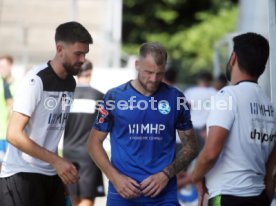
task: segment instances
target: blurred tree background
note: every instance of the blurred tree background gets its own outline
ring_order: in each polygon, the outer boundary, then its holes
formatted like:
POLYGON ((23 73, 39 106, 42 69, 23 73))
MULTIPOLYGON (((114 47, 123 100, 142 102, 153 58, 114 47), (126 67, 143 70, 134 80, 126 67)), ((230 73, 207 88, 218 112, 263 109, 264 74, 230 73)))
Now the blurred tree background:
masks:
POLYGON ((199 70, 207 70, 212 71, 213 67, 213 46, 215 42, 229 32, 235 31, 238 14, 238 0, 160 0, 156 1, 144 0, 123 0, 123 51, 128 54, 132 54, 137 55, 138 49, 141 43, 149 41, 153 42, 157 41, 163 44, 167 49, 169 53, 170 65, 179 70, 178 82, 188 84, 193 82, 194 76, 199 70))

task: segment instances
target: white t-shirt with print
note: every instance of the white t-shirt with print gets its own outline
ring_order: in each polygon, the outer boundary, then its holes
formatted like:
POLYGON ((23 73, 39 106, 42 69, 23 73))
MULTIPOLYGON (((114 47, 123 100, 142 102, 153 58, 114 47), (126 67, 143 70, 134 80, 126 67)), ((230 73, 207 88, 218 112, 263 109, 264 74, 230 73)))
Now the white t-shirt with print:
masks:
POLYGON ((236 85, 226 87, 219 91, 215 98, 216 106, 210 113, 207 123, 207 127, 214 126, 222 127, 230 131, 220 155, 212 169, 206 174, 206 183, 210 197, 211 198, 217 195, 226 194, 238 196, 253 196, 258 195, 265 189, 264 181, 264 177, 266 173, 266 163, 276 141, 276 123, 274 111, 269 99, 257 84, 252 82, 244 81, 236 85))
MULTIPOLYGON (((13 111, 30 117, 29 121, 24 130, 32 141, 52 152, 57 153, 58 145, 64 129, 65 123, 68 118, 71 102, 73 98, 74 91, 76 84, 74 79, 72 76, 68 76, 65 80, 59 78, 55 73, 49 63, 42 65, 35 69, 30 71, 25 77, 20 88, 16 93, 15 99, 13 107, 13 111)), ((23 152, 12 145, 8 143, 8 148, 3 160, 1 173, 0 177, 7 177, 20 172, 38 173, 48 175, 55 175, 56 173, 55 169, 48 163, 33 157, 23 152)))

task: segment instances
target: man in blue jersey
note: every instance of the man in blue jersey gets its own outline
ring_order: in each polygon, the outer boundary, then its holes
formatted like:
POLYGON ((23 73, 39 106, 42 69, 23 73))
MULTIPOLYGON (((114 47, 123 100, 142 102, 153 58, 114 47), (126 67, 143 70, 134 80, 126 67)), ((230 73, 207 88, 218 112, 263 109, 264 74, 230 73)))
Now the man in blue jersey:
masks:
POLYGON ((203 196, 207 188, 209 195, 209 206, 269 206, 273 196, 276 182, 272 179, 273 167, 276 163, 276 119, 275 112, 270 100, 262 89, 257 83, 259 77, 264 72, 266 63, 269 55, 269 42, 262 36, 255 33, 244 33, 233 38, 233 51, 227 66, 227 76, 233 85, 224 88, 218 92, 214 99, 214 106, 209 115, 207 122, 208 131, 207 140, 204 147, 199 156, 193 174, 193 180, 197 185, 199 193, 199 205, 201 205, 203 196), (217 105, 227 105, 227 107, 218 107, 217 105))
POLYGON ((137 78, 108 91, 98 106, 98 115, 88 141, 88 148, 91 156, 97 164, 110 180, 107 203, 108 206, 120 205, 121 206, 138 206, 142 205, 151 206, 155 205, 164 206, 179 206, 177 199, 177 188, 175 175, 190 163, 197 153, 197 146, 190 117, 190 111, 183 94, 177 89, 162 82, 165 71, 165 67, 167 59, 167 53, 163 46, 158 43, 145 43, 141 45, 139 57, 135 64, 138 74, 137 78), (110 131, 111 151, 111 161, 109 160, 102 143, 107 136, 110 131), (183 149, 179 153, 175 154, 176 128, 184 145, 183 149))

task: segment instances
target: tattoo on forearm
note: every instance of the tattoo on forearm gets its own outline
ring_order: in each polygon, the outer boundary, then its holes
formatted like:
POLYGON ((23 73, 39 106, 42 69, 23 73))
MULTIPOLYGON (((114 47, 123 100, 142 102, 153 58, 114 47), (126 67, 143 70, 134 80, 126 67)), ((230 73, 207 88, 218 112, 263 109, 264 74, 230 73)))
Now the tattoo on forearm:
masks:
POLYGON ((181 138, 183 146, 176 155, 176 156, 174 160, 165 170, 169 176, 171 178, 177 174, 179 172, 185 168, 189 167, 188 166, 191 162, 197 155, 198 153, 198 149, 197 142, 195 137, 190 137, 186 136, 181 138))

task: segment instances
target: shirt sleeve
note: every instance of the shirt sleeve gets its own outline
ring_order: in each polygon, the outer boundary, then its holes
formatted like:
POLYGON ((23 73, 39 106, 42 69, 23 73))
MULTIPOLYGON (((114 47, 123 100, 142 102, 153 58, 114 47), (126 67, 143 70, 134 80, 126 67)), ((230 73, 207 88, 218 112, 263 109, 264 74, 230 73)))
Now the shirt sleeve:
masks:
POLYGON ((233 124, 235 117, 234 112, 233 97, 227 89, 221 89, 216 95, 213 102, 211 102, 211 112, 210 110, 209 116, 207 120, 207 125, 208 127, 213 126, 217 126, 222 127, 228 130, 230 130, 233 124))
POLYGON ((23 80, 21 84, 21 85, 16 92, 13 107, 13 111, 15 111, 26 115, 30 117, 34 111, 37 105, 41 99, 41 97, 43 89, 42 83, 40 78, 35 75, 27 75, 23 80))
POLYGON ((190 107, 186 98, 183 93, 179 92, 177 99, 177 116, 176 129, 179 130, 184 130, 182 131, 188 130, 193 128, 192 122, 191 120, 190 107))
POLYGON ((112 92, 107 92, 107 94, 105 94, 102 100, 98 102, 96 107, 97 111, 97 116, 94 123, 93 127, 99 131, 104 132, 110 132, 113 125, 113 118, 112 111, 115 109, 112 107, 114 104, 114 98, 112 94, 112 92))

